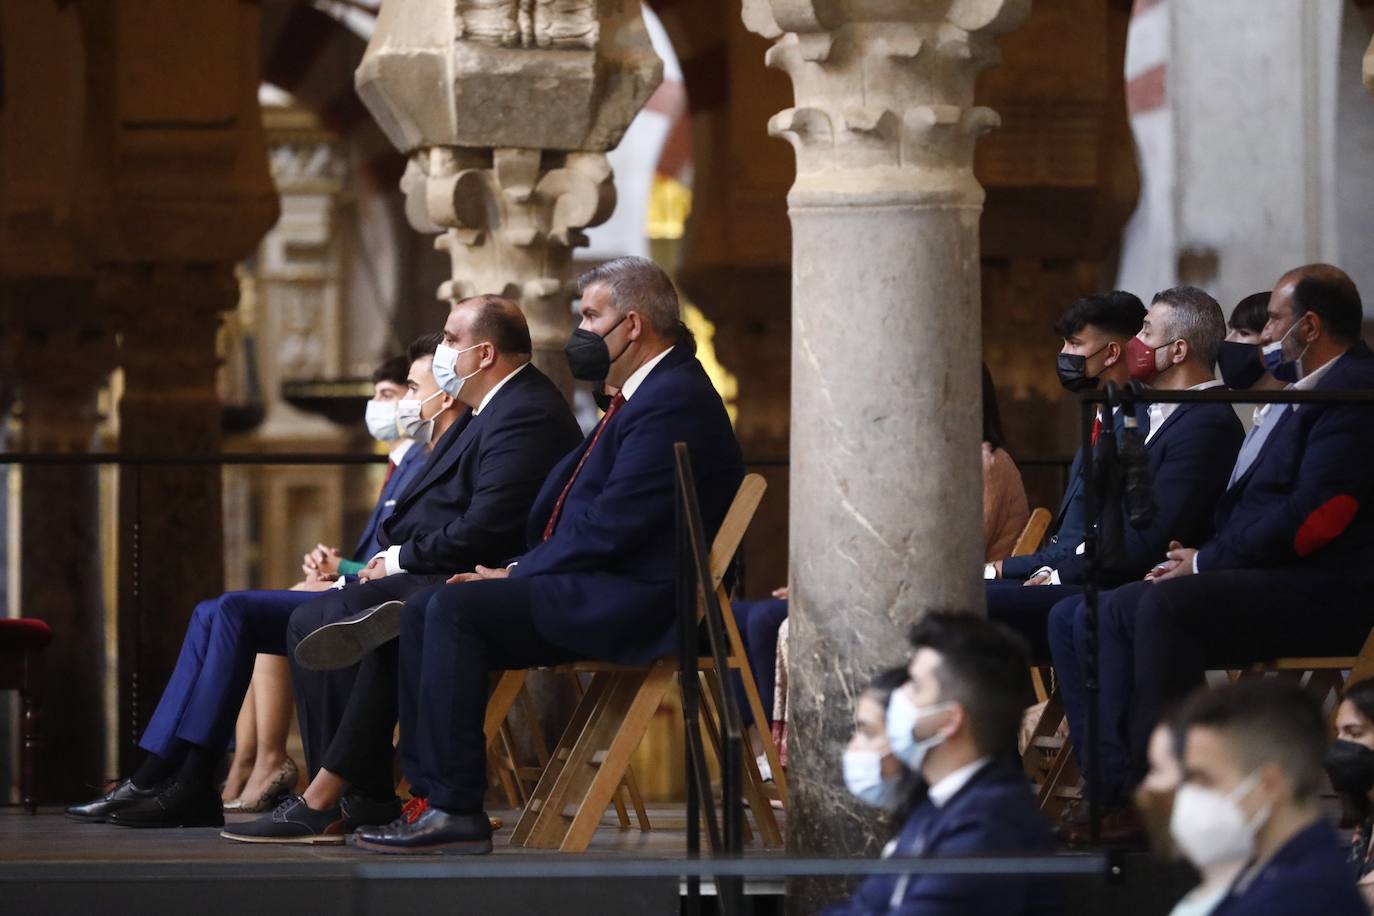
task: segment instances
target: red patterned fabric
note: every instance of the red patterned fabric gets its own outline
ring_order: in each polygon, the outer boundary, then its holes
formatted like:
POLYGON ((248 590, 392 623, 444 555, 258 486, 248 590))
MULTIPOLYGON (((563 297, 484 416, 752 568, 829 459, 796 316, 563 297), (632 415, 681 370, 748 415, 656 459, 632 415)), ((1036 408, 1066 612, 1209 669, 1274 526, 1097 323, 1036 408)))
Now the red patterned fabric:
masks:
POLYGON ((44 621, 28 618, 0 618, 0 646, 11 648, 44 648, 52 641, 52 630, 44 621))
POLYGON ((1358 513, 1359 502, 1345 493, 1331 499, 1311 513, 1298 529, 1294 542, 1294 550, 1301 557, 1309 556, 1339 537, 1358 513))

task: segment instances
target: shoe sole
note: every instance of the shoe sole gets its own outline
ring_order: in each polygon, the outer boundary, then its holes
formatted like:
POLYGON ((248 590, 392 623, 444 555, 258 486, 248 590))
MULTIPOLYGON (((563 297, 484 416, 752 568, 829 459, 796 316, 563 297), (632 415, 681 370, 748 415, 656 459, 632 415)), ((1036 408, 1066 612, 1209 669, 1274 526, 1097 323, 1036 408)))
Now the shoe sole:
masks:
POLYGON ((367 842, 359 839, 355 836, 349 836, 348 841, 349 845, 377 853, 400 855, 478 855, 491 853, 493 848, 491 840, 477 841, 458 841, 421 847, 401 847, 367 842))
POLYGON ((343 835, 315 835, 300 837, 261 837, 236 834, 226 831, 221 831, 220 836, 225 839, 243 843, 289 845, 342 845, 346 839, 343 835))
POLYGON ((405 602, 389 601, 372 608, 365 616, 328 624, 310 633, 296 645, 295 660, 303 669, 319 671, 334 670, 350 667, 360 662, 369 652, 399 636, 401 615, 405 602))
POLYGON ((83 823, 106 823, 111 815, 82 815, 69 812, 64 812, 64 816, 71 820, 83 823))
POLYGON ((123 821, 113 816, 106 821, 113 826, 135 829, 165 829, 220 828, 224 826, 224 820, 199 822, 155 823, 146 823, 123 821))

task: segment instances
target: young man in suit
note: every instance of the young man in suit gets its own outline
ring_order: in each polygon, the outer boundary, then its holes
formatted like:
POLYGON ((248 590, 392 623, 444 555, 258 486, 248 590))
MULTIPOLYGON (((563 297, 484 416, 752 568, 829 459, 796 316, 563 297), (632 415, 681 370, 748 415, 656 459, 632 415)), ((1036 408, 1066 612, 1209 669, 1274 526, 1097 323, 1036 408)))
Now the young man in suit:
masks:
POLYGON ((1246 864, 1210 913, 1214 916, 1286 916, 1298 913, 1320 913, 1324 916, 1364 916, 1369 912, 1356 886, 1354 870, 1346 863, 1346 849, 1321 812, 1321 794, 1327 782, 1323 768, 1327 734, 1324 717, 1317 701, 1297 686, 1272 680, 1248 680, 1197 693, 1185 706, 1182 717, 1184 779, 1175 796, 1170 831, 1178 847, 1200 871, 1219 862, 1237 860, 1246 864))
MULTIPOLYGON (((230 739, 258 654, 284 655, 286 621, 308 592, 328 588, 330 583, 315 573, 292 589, 229 592, 196 606, 177 664, 140 743, 147 755, 137 771, 99 799, 66 810, 73 819, 142 827, 217 826, 223 822, 219 796, 211 784, 212 772, 230 739)), ((389 516, 400 493, 424 465, 424 450, 405 437, 391 452, 391 468, 371 517, 374 522, 389 516)), ((391 411, 405 392, 409 361, 399 355, 385 362, 373 375, 374 397, 369 404, 368 417, 391 411)), ((369 431, 382 442, 395 443, 399 432, 393 419, 390 425, 368 419, 369 431)), ((375 551, 375 524, 368 524, 353 556, 365 559, 375 551)))
MULTIPOLYGON (((1142 529, 1125 522, 1111 563, 1099 566, 1099 585, 1117 585, 1141 579, 1176 537, 1202 539, 1210 534, 1213 510, 1222 493, 1245 433, 1229 404, 1201 405, 1150 405, 1145 413, 1145 446, 1153 485, 1151 493, 1155 507, 1153 521, 1142 529)), ((1227 330, 1221 308, 1210 295, 1192 286, 1161 291, 1154 298, 1138 334, 1126 343, 1129 377, 1160 390, 1203 390, 1220 386, 1213 373, 1217 352, 1227 330)), ((1023 633, 1042 659, 1049 653, 1047 639, 1054 640, 1052 607, 1078 594, 1086 580, 1086 566, 1080 543, 1053 566, 1040 567, 1020 588, 1000 583, 988 589, 989 615, 1023 633)), ((1079 710, 1070 702, 1069 686, 1061 678, 1071 715, 1079 710)), ((1121 518, 1127 518, 1122 492, 1121 518)))
POLYGON ((381 531, 382 548, 359 574, 360 582, 301 605, 292 615, 287 632, 303 742, 312 779, 304 794, 286 799, 270 816, 224 831, 225 838, 247 842, 300 843, 340 842, 351 826, 389 821, 400 813, 394 790, 392 733, 397 717, 395 647, 360 671, 355 658, 334 670, 316 670, 301 638, 322 626, 346 622, 339 631, 348 636, 367 627, 353 619, 372 608, 442 583, 455 570, 505 561, 523 545, 523 519, 549 470, 580 439, 580 431, 559 389, 530 362, 532 347, 526 320, 514 303, 496 296, 480 296, 456 303, 448 316, 440 345, 419 357, 412 371, 412 394, 417 402, 446 405, 433 419, 435 444, 428 463, 404 494, 381 531))
MULTIPOLYGON (((1202 683, 1206 667, 1242 668, 1282 655, 1317 656, 1357 654, 1374 620, 1366 610, 1374 576, 1368 561, 1374 548, 1374 514, 1366 506, 1374 492, 1374 407, 1361 404, 1277 405, 1263 412, 1242 446, 1216 512, 1213 536, 1186 545, 1177 539, 1148 578, 1101 595, 1099 632, 1102 718, 1126 738, 1129 752, 1119 761, 1103 752, 1103 786, 1128 789, 1144 771, 1149 734, 1164 710, 1202 683)), ((1297 380, 1294 389, 1331 391, 1374 388, 1374 354, 1359 340, 1363 311, 1358 291, 1342 270, 1316 263, 1286 273, 1273 290, 1263 339, 1266 359, 1274 375, 1297 380)), ((1055 642, 1054 662, 1060 672, 1082 670, 1085 633, 1077 638, 1055 642)))
MULTIPOLYGON (((914 652, 908 668, 910 679, 888 699, 886 732, 891 752, 929 787, 925 799, 915 807, 883 855, 890 858, 920 858, 1052 854, 1055 846, 1048 823, 1040 812, 1017 757, 1017 737, 1023 710, 1028 703, 1027 652, 1021 640, 1006 628, 971 614, 930 613, 911 630, 914 652)), ((869 876, 847 902, 824 910, 825 916, 926 916, 985 913, 1025 916, 1062 912, 1062 896, 1051 880, 1022 877, 988 880, 974 875, 917 874, 869 876)))
MULTIPOLYGON (((674 442, 685 442, 690 452, 703 519, 711 538, 723 519, 743 477, 742 455, 723 404, 698 360, 680 317, 677 295, 666 273, 645 258, 618 258, 580 278, 582 320, 566 347, 573 376, 584 381, 602 382, 617 392, 598 427, 551 471, 528 517, 529 549, 510 565, 484 565, 434 592, 411 597, 400 616, 402 766, 420 803, 398 823, 359 830, 351 840, 361 847, 388 852, 490 852, 492 830, 482 809, 486 786, 483 722, 490 671, 591 659, 641 665, 675 650, 677 626, 673 600, 676 570, 674 442)), ((395 638, 396 624, 376 638, 395 638)))
MULTIPOLYGON (((1064 341, 1057 357, 1057 370, 1062 386, 1072 394, 1104 385, 1109 381, 1124 386, 1129 379, 1126 349, 1129 341, 1140 331, 1146 311, 1139 299, 1129 292, 1115 291, 1110 293, 1085 297, 1074 303, 1055 323, 1054 330, 1064 341)), ((1076 452, 1070 471, 1069 483, 1049 533, 1049 539, 1042 549, 1028 556, 1013 557, 987 564, 985 578, 1021 583, 1044 567, 1055 568, 1074 553, 1084 536, 1081 454, 1076 452)), ((1116 416, 1112 427, 1120 432, 1124 419, 1116 416)))

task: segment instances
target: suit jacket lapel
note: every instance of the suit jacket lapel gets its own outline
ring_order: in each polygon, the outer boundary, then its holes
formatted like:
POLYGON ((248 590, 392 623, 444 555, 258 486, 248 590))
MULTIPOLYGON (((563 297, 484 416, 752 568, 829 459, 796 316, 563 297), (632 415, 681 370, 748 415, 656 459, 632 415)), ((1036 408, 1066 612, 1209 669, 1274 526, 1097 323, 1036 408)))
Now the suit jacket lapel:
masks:
POLYGON ((397 507, 397 512, 414 502, 420 494, 455 462, 472 437, 476 419, 469 409, 453 428, 447 432, 431 455, 425 467, 407 489, 397 507))

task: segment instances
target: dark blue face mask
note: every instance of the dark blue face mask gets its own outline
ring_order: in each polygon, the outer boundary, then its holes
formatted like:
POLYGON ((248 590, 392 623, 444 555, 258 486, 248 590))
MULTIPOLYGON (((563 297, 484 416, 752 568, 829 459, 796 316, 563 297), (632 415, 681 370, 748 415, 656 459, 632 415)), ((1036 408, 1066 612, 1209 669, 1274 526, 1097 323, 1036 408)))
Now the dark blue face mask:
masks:
POLYGON ((1265 366, 1261 359, 1260 346, 1236 341, 1222 341, 1216 362, 1223 382, 1229 388, 1237 390, 1249 389, 1260 381, 1265 373, 1265 366))
POLYGON ((1263 347, 1262 354, 1265 369, 1278 380, 1289 384, 1296 383, 1301 376, 1300 362, 1311 343, 1304 345, 1302 351, 1290 358, 1285 353, 1285 345, 1289 337, 1299 327, 1298 319, 1280 340, 1263 347))

